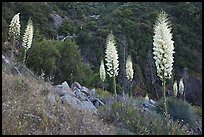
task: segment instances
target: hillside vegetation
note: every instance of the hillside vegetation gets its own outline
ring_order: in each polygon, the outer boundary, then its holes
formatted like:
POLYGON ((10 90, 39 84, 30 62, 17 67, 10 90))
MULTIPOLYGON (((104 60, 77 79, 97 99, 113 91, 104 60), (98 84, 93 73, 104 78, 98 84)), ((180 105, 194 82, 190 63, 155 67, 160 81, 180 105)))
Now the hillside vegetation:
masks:
MULTIPOLYGON (((194 134, 202 134, 202 64, 202 2, 196 2, 2 2, 2 9, 2 98, 2 119, 4 124, 2 128, 3 134, 92 134, 97 135, 112 134, 161 135, 194 134), (157 48, 155 51, 155 31, 156 21, 163 11, 167 14, 168 21, 170 22, 171 32, 165 35, 164 39, 158 39, 157 48), (160 70, 162 76, 158 74, 158 65, 171 66, 164 61, 172 59, 169 55, 175 51, 173 58, 173 72, 168 72, 169 78, 162 79, 166 73, 160 70), (172 42, 169 38, 168 34, 172 35, 172 42), (160 52, 163 59, 159 59, 160 52), (165 45, 169 53, 164 49, 165 45), (14 25, 12 33, 11 26, 14 25), (91 112, 85 110, 90 108, 91 112), (160 44, 164 41, 164 46, 160 44), (172 46, 174 51, 170 51, 172 46)), ((163 36, 162 29, 158 36, 163 36)))

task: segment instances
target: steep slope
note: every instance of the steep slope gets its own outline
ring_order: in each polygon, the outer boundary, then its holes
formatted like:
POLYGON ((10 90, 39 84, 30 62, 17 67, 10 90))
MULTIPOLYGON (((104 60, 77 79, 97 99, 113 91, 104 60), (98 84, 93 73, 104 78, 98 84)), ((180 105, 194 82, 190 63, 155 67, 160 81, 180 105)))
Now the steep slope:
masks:
POLYGON ((89 111, 81 110, 75 108, 65 103, 63 105, 60 98, 57 94, 52 85, 43 81, 43 80, 33 76, 23 75, 13 75, 11 70, 9 69, 14 67, 2 64, 3 69, 2 72, 2 133, 5 135, 11 135, 15 134, 26 135, 30 134, 31 135, 56 135, 87 134, 94 135, 115 134, 115 130, 114 126, 106 124, 99 119, 97 115, 89 111))

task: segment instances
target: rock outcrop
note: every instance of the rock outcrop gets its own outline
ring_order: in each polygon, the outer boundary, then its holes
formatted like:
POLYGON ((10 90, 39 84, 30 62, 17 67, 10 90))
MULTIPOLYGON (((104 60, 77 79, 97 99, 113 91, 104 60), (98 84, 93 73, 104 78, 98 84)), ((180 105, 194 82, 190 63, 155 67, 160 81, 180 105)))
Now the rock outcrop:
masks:
MULTIPOLYGON (((78 82, 74 82, 71 86, 71 89, 69 86, 67 82, 65 81, 60 85, 58 85, 54 86, 57 94, 61 99, 62 104, 67 103, 71 106, 77 109, 85 110, 93 112, 97 112, 97 107, 104 104, 101 100, 96 97, 95 98, 96 92, 96 90, 95 89, 91 89, 91 90, 84 86, 81 86, 78 82)), ((53 97, 49 96, 49 100, 50 99, 53 101, 55 97, 53 97)))

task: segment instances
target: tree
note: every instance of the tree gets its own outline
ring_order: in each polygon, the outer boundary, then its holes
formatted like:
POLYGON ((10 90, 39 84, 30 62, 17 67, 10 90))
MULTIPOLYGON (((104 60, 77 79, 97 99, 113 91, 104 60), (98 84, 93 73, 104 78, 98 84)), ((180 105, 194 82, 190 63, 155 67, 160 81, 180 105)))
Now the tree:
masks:
POLYGON ((105 59, 107 63, 106 62, 107 70, 107 74, 111 77, 113 77, 113 80, 114 92, 117 97, 116 88, 116 82, 115 77, 118 75, 119 67, 118 55, 117 50, 115 45, 116 43, 113 35, 112 32, 107 36, 107 40, 106 43, 107 47, 105 53, 106 53, 105 57, 106 57, 105 59))
POLYGON ((172 50, 174 50, 174 42, 172 39, 171 28, 168 21, 167 16, 167 15, 163 10, 159 15, 157 19, 157 21, 154 27, 154 32, 155 34, 153 39, 154 43, 153 41, 154 48, 153 46, 154 53, 153 51, 156 67, 157 69, 157 74, 160 78, 162 82, 163 90, 164 104, 164 108, 165 114, 167 114, 166 103, 166 93, 165 88, 166 80, 171 78, 173 66, 173 53, 176 53, 172 50))

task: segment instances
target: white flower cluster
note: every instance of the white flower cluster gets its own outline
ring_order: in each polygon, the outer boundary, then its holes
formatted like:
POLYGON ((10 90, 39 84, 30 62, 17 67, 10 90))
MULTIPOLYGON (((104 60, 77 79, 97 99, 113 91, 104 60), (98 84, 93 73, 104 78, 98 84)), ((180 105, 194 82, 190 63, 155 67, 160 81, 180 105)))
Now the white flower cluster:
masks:
POLYGON ((100 72, 100 77, 102 81, 104 81, 106 77, 106 74, 104 65, 104 61, 102 60, 101 59, 100 72))
POLYGON ((154 43, 153 41, 154 48, 153 46, 154 53, 153 51, 156 67, 158 76, 162 79, 170 79, 172 74, 173 64, 173 53, 176 53, 172 50, 174 50, 174 42, 172 39, 171 28, 167 19, 167 15, 165 12, 161 12, 158 17, 158 19, 154 27, 154 31, 155 35, 153 39, 154 43))
POLYGON ((184 92, 184 86, 183 79, 181 79, 179 83, 179 91, 182 96, 184 92))
POLYGON ((177 81, 175 81, 173 85, 174 96, 176 97, 178 92, 178 90, 177 81))
POLYGON ((20 33, 20 24, 19 17, 20 13, 17 13, 12 19, 10 24, 9 27, 9 35, 14 37, 14 39, 19 39, 20 33))
POLYGON ((23 36, 23 41, 22 46, 26 49, 24 50, 28 50, 31 46, 33 37, 33 24, 31 19, 29 19, 28 22, 25 32, 23 36))
POLYGON ((107 72, 110 77, 115 76, 117 76, 118 75, 119 67, 118 55, 117 50, 115 44, 116 43, 114 39, 114 37, 112 33, 110 33, 107 38, 106 45, 107 43, 107 47, 105 53, 106 53, 105 58, 106 56, 105 60, 108 62, 106 64, 107 68, 107 72))
POLYGON ((134 74, 133 70, 131 57, 129 55, 126 62, 126 75, 128 80, 132 81, 133 77, 133 72, 134 74))

